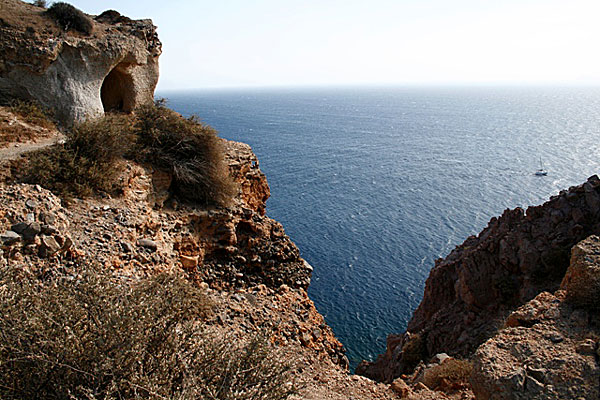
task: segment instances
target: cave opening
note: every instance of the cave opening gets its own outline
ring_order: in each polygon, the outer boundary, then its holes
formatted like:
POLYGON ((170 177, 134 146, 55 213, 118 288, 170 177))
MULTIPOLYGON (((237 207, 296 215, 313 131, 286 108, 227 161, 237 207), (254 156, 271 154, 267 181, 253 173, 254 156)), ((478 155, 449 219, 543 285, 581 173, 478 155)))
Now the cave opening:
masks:
POLYGON ((122 63, 115 66, 105 78, 102 84, 100 93, 103 107, 105 112, 132 112, 135 106, 135 95, 133 82, 133 78, 128 71, 128 64, 122 63))

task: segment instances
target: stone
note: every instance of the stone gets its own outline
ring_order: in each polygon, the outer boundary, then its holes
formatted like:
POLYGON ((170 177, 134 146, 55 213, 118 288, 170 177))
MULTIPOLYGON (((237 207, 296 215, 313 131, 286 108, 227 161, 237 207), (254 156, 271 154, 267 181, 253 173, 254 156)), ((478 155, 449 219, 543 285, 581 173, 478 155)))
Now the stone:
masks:
POLYGON ((524 387, 526 391, 527 392, 533 395, 537 394, 543 391, 544 389, 544 385, 540 382, 531 376, 526 376, 525 380, 524 387))
POLYGON ((412 392, 411 388, 410 387, 403 379, 399 378, 398 378, 391 383, 391 389, 395 392, 401 397, 399 398, 407 398, 412 392))
POLYGON ((11 228, 11 230, 19 234, 26 240, 32 240, 36 236, 41 233, 41 227, 39 223, 35 222, 19 222, 21 223, 14 224, 11 228))
POLYGON ((140 105, 152 102, 155 87, 158 80, 158 59, 161 53, 161 44, 151 20, 128 20, 115 25, 93 21, 93 35, 88 36, 75 33, 71 30, 65 32, 57 26, 48 22, 43 14, 17 0, 3 0, 3 7, 8 7, 2 14, 4 22, 0 28, 0 51, 4 67, 0 69, 0 93, 5 99, 20 98, 35 100, 52 111, 61 122, 69 124, 100 116, 107 110, 130 112, 140 105), (35 29, 36 35, 27 34, 28 29, 35 29))
POLYGON ((71 238, 69 236, 65 236, 63 239, 63 243, 61 248, 60 251, 62 252, 66 251, 72 247, 73 246, 73 242, 71 238))
POLYGON ((142 239, 138 239, 137 242, 138 246, 146 248, 152 251, 156 251, 158 247, 157 243, 149 239, 144 239, 146 238, 142 239))
POLYGON ((451 358, 445 353, 439 353, 437 354, 431 358, 430 363, 433 364, 442 364, 445 360, 451 358))
POLYGON ((576 348, 577 353, 585 355, 594 355, 596 352, 596 343, 591 339, 586 339, 577 343, 576 348))
POLYGON ((39 216, 40 221, 48 225, 54 225, 56 222, 56 217, 55 215, 51 213, 41 212, 39 216))
POLYGON ((582 241, 572 248, 570 264, 564 277, 561 283, 561 289, 566 290, 568 301, 579 307, 589 307, 596 308, 600 307, 600 237, 593 235, 582 241))
POLYGON ((556 344, 564 341, 564 336, 558 332, 551 332, 547 333, 543 336, 553 343, 555 343, 556 344))
POLYGON ((537 324, 530 326, 520 326, 502 329, 480 346, 473 357, 473 369, 470 380, 476 399, 505 400, 520 398, 535 400, 555 399, 600 398, 600 374, 595 357, 597 349, 595 341, 589 338, 581 340, 581 336, 597 336, 597 328, 590 322, 585 326, 572 324, 572 315, 582 310, 575 309, 569 304, 563 291, 557 291, 554 296, 544 291, 519 309, 535 308, 542 317, 537 324), (549 339, 552 343, 544 342, 549 339))
POLYGON ((546 373, 546 369, 542 368, 533 368, 528 366, 526 369, 527 375, 531 376, 541 383, 544 383, 546 379, 545 377, 546 373))
POLYGON ((0 235, 0 241, 1 239, 3 245, 11 245, 16 243, 20 241, 21 240, 21 236, 17 233, 9 230, 5 232, 0 235))
POLYGON ((120 243, 121 249, 124 253, 130 253, 134 252, 134 249, 130 242, 125 241, 121 241, 120 243))
POLYGON ((199 260, 199 256, 191 256, 181 255, 180 257, 180 261, 183 267, 188 269, 192 269, 198 266, 199 260))
POLYGON ((61 246, 56 240, 53 236, 49 236, 41 235, 40 254, 41 257, 50 257, 58 252, 61 248, 61 246))
POLYGON ((26 206, 30 209, 34 209, 38 207, 38 202, 32 199, 30 199, 25 202, 26 206))
POLYGON ((47 235, 57 235, 60 233, 58 229, 54 226, 50 225, 42 225, 41 228, 42 233, 46 234, 47 235))

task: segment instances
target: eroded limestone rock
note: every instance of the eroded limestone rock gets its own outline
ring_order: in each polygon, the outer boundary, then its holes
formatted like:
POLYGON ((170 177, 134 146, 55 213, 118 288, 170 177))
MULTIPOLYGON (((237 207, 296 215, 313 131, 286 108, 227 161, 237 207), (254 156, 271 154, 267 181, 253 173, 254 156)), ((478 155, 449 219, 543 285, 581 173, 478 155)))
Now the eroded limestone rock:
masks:
POLYGON ((151 20, 131 20, 125 17, 119 18, 98 17, 93 23, 92 35, 86 36, 74 31, 65 32, 50 18, 44 14, 45 9, 17 0, 0 0, 1 17, 0 24, 0 100, 6 101, 14 98, 31 99, 54 111, 60 121, 69 124, 101 115, 107 110, 131 111, 139 105, 153 101, 154 90, 158 80, 158 59, 161 53, 161 44, 151 20))

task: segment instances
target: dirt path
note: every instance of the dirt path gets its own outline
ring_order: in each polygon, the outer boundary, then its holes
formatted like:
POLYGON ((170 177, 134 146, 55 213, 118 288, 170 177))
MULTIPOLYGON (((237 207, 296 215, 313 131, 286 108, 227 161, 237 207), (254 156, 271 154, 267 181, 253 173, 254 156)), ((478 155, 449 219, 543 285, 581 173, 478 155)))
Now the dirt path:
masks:
POLYGON ((22 154, 38 150, 47 147, 51 146, 65 139, 61 133, 51 137, 41 139, 35 142, 17 143, 11 143, 8 147, 0 149, 0 161, 5 161, 14 160, 20 157, 22 154))

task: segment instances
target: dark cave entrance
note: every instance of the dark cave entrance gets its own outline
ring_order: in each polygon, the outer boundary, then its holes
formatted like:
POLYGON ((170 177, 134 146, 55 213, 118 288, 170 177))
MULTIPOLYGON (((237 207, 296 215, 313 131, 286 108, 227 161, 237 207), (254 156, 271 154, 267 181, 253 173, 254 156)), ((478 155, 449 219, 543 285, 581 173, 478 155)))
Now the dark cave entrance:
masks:
POLYGON ((122 63, 114 67, 104 80, 101 89, 101 99, 105 112, 132 112, 134 108, 135 102, 133 78, 128 71, 128 64, 122 63))

